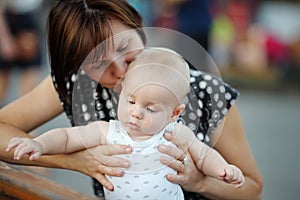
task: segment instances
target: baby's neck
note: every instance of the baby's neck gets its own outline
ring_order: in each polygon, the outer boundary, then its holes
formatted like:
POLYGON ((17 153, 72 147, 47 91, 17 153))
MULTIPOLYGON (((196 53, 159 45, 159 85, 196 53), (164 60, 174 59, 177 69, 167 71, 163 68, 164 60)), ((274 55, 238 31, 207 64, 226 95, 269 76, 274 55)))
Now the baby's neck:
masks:
POLYGON ((152 137, 154 136, 152 135, 151 137, 150 135, 148 136, 149 135, 145 136, 133 136, 128 133, 128 134, 132 140, 138 142, 147 140, 151 138, 152 137))

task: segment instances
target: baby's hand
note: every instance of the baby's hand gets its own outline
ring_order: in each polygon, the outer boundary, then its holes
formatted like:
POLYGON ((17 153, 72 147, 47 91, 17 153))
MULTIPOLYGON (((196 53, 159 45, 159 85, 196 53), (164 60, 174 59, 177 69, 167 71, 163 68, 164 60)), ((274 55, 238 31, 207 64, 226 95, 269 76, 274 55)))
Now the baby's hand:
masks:
POLYGON ((10 140, 6 149, 7 152, 11 151, 12 148, 16 147, 14 151, 14 159, 17 160, 21 159, 22 156, 28 153, 30 161, 31 160, 36 160, 41 156, 42 150, 42 146, 37 142, 31 139, 27 138, 26 138, 15 137, 10 140))
POLYGON ((224 180, 229 183, 231 184, 235 184, 237 189, 243 186, 245 181, 245 178, 240 169, 233 165, 227 165, 219 174, 220 179, 224 180))

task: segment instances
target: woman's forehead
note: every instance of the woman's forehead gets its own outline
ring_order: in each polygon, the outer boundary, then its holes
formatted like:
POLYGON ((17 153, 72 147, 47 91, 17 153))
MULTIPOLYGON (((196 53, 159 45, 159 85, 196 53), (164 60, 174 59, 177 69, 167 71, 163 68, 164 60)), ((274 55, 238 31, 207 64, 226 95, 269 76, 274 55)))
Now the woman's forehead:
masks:
MULTIPOLYGON (((112 54, 113 53, 118 50, 118 48, 128 45, 130 43, 135 43, 139 44, 140 42, 140 45, 136 45, 140 48, 144 47, 143 46, 141 39, 135 29, 131 29, 128 27, 121 24, 122 27, 118 27, 114 29, 112 29, 112 36, 101 43, 99 44, 97 48, 103 49, 105 53, 106 51, 106 55, 112 54)), ((102 54, 102 56, 104 56, 105 57, 106 56, 102 54)))
MULTIPOLYGON (((95 61, 110 60, 114 59, 118 50, 127 46, 131 43, 135 42, 139 43, 140 40, 138 35, 132 28, 131 30, 127 30, 117 34, 115 34, 111 37, 104 41, 100 44, 92 51, 90 55, 92 56, 91 59, 95 61), (99 53, 99 52, 103 52, 104 53, 99 53)), ((136 48, 132 49, 126 49, 126 53, 129 53, 136 50, 136 48)), ((139 49, 143 47, 142 42, 141 45, 137 45, 139 49)))
POLYGON ((128 26, 116 19, 111 19, 110 24, 111 24, 112 36, 113 40, 116 42, 120 41, 124 38, 131 38, 137 36, 138 36, 137 33, 136 29, 134 29, 128 26))

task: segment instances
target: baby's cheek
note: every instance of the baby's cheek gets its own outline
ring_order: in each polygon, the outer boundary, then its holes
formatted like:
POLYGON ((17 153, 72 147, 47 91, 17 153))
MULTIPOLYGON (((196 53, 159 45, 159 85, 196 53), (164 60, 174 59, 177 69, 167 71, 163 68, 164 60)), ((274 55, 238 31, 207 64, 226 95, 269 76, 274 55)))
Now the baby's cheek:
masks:
POLYGON ((166 124, 165 119, 157 117, 158 118, 153 117, 149 119, 149 129, 151 129, 151 132, 156 133, 158 132, 164 128, 166 124))

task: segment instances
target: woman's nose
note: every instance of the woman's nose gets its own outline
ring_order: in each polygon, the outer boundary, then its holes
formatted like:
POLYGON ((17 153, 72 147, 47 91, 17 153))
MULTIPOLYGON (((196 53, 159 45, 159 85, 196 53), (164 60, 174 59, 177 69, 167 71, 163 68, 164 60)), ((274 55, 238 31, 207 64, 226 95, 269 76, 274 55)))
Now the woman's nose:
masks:
POLYGON ((113 76, 119 79, 124 77, 127 71, 129 63, 124 60, 126 59, 122 58, 120 58, 112 62, 113 67, 113 71, 112 72, 113 76))

